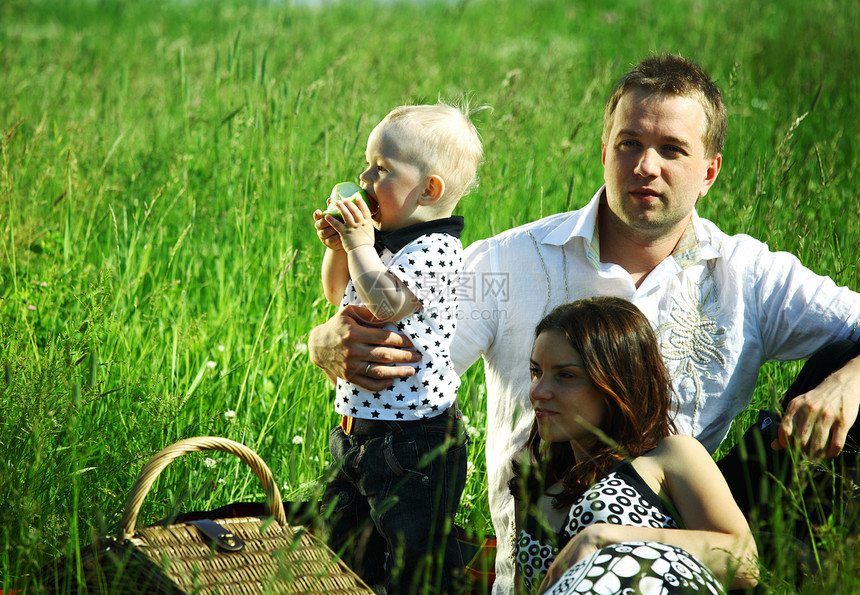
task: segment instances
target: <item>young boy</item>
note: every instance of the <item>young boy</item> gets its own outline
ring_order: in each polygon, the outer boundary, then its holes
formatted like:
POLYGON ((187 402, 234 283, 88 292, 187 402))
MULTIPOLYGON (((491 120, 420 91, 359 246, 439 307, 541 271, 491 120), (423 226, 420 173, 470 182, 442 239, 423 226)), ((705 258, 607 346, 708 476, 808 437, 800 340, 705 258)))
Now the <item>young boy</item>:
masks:
POLYGON ((395 107, 370 134, 366 151, 367 167, 359 179, 369 201, 336 201, 343 220, 315 211, 315 228, 326 249, 322 267, 322 280, 326 298, 335 305, 363 304, 391 330, 407 335, 421 356, 414 375, 398 379, 386 389, 375 393, 338 379, 335 408, 343 420, 330 434, 333 479, 326 484, 323 507, 332 511, 329 542, 370 585, 385 582, 387 594, 454 591, 453 579, 463 565, 452 522, 465 484, 466 448, 455 397, 459 384, 448 352, 456 321, 455 285, 460 270, 462 217, 451 215, 460 198, 473 187, 482 153, 480 138, 468 115, 448 104, 395 107))

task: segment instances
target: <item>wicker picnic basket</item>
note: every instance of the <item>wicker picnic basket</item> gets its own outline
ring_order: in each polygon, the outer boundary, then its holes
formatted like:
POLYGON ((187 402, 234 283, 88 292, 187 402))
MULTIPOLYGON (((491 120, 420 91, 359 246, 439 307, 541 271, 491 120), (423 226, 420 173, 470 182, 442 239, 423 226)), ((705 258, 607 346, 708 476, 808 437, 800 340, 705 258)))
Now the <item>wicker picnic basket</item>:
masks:
MULTIPOLYGON (((226 594, 291 593, 361 594, 372 595, 373 591, 319 540, 302 527, 289 526, 271 471, 257 454, 239 443, 219 437, 199 437, 179 441, 153 456, 137 477, 128 497, 117 537, 99 540, 88 552, 83 552, 81 564, 88 593, 165 593, 226 594), (216 450, 235 455, 251 467, 262 483, 266 494, 266 516, 200 520, 136 528, 137 518, 143 501, 157 477, 170 462, 186 453, 216 450)), ((68 590, 69 579, 54 573, 52 582, 57 589, 68 590)))

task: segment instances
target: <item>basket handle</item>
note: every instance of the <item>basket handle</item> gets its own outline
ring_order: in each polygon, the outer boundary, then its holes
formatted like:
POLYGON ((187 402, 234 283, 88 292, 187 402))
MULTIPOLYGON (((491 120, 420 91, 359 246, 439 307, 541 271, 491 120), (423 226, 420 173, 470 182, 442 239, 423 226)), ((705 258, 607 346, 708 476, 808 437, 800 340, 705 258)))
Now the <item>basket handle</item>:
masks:
POLYGON ((152 457, 138 475, 126 501, 119 531, 119 540, 126 540, 132 538, 141 506, 145 497, 158 476, 173 460, 187 453, 213 450, 235 455, 250 466, 260 480, 266 492, 266 511, 280 526, 288 524, 280 494, 270 470, 263 460, 252 450, 237 442, 221 437, 196 437, 182 440, 161 450, 152 457))

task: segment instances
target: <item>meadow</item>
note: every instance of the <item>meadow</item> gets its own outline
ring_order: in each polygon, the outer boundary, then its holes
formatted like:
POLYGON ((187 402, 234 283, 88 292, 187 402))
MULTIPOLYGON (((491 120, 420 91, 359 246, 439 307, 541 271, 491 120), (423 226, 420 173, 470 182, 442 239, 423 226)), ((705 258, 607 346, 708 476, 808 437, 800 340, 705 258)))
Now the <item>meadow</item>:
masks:
MULTIPOLYGON (((632 64, 653 51, 679 52, 700 62, 723 88, 729 111, 729 132, 721 176, 698 210, 730 233, 747 233, 860 291, 860 188, 855 171, 860 157, 859 3, 849 0, 698 0, 547 1, 337 2, 320 5, 284 2, 8 0, 0 4, 0 497, 0 589, 27 588, 41 565, 64 554, 74 558, 94 537, 115 531, 128 490, 150 455, 181 438, 202 435, 226 436, 252 448, 270 465, 286 500, 315 499, 328 458, 327 432, 336 422, 329 383, 307 358, 307 332, 335 311, 323 298, 318 275, 323 250, 313 231, 311 212, 323 204, 333 182, 358 178, 368 132, 394 105, 465 97, 491 107, 476 118, 487 151, 479 188, 457 210, 467 219, 464 244, 551 213, 583 206, 602 182, 599 154, 603 105, 615 81, 632 64)), ((262 497, 256 478, 230 456, 187 456, 168 467, 148 497, 140 522, 152 522, 178 509, 199 510, 262 497)), ((835 516, 815 533, 821 571, 803 581, 788 547, 763 571, 763 592, 860 591, 860 567, 846 517, 835 516)), ((472 434, 470 474, 458 521, 479 536, 491 531, 486 501, 483 446, 485 389, 479 364, 465 376, 459 398, 472 434)), ((766 366, 754 402, 767 405, 780 396, 797 364, 766 366)))

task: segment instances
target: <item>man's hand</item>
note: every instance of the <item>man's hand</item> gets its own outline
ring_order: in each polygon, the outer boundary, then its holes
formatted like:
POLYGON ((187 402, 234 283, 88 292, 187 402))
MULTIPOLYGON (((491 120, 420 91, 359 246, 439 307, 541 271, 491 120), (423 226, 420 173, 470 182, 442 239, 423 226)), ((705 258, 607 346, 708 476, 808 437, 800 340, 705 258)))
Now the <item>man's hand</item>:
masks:
POLYGON ((420 356, 414 349, 408 338, 397 333, 374 327, 379 324, 366 309, 356 306, 346 306, 326 322, 311 330, 308 341, 310 361, 321 368, 332 381, 339 377, 367 390, 378 391, 390 386, 395 378, 412 376, 415 372, 414 366, 408 365, 420 360, 420 356), (401 365, 385 365, 381 364, 405 364, 401 365))
POLYGON ((792 399, 788 404, 778 431, 778 438, 772 442, 771 447, 776 450, 781 450, 792 444, 799 446, 802 452, 812 457, 835 457, 841 452, 850 429, 856 421, 860 402, 860 357, 857 357, 829 376, 815 388, 792 399))

